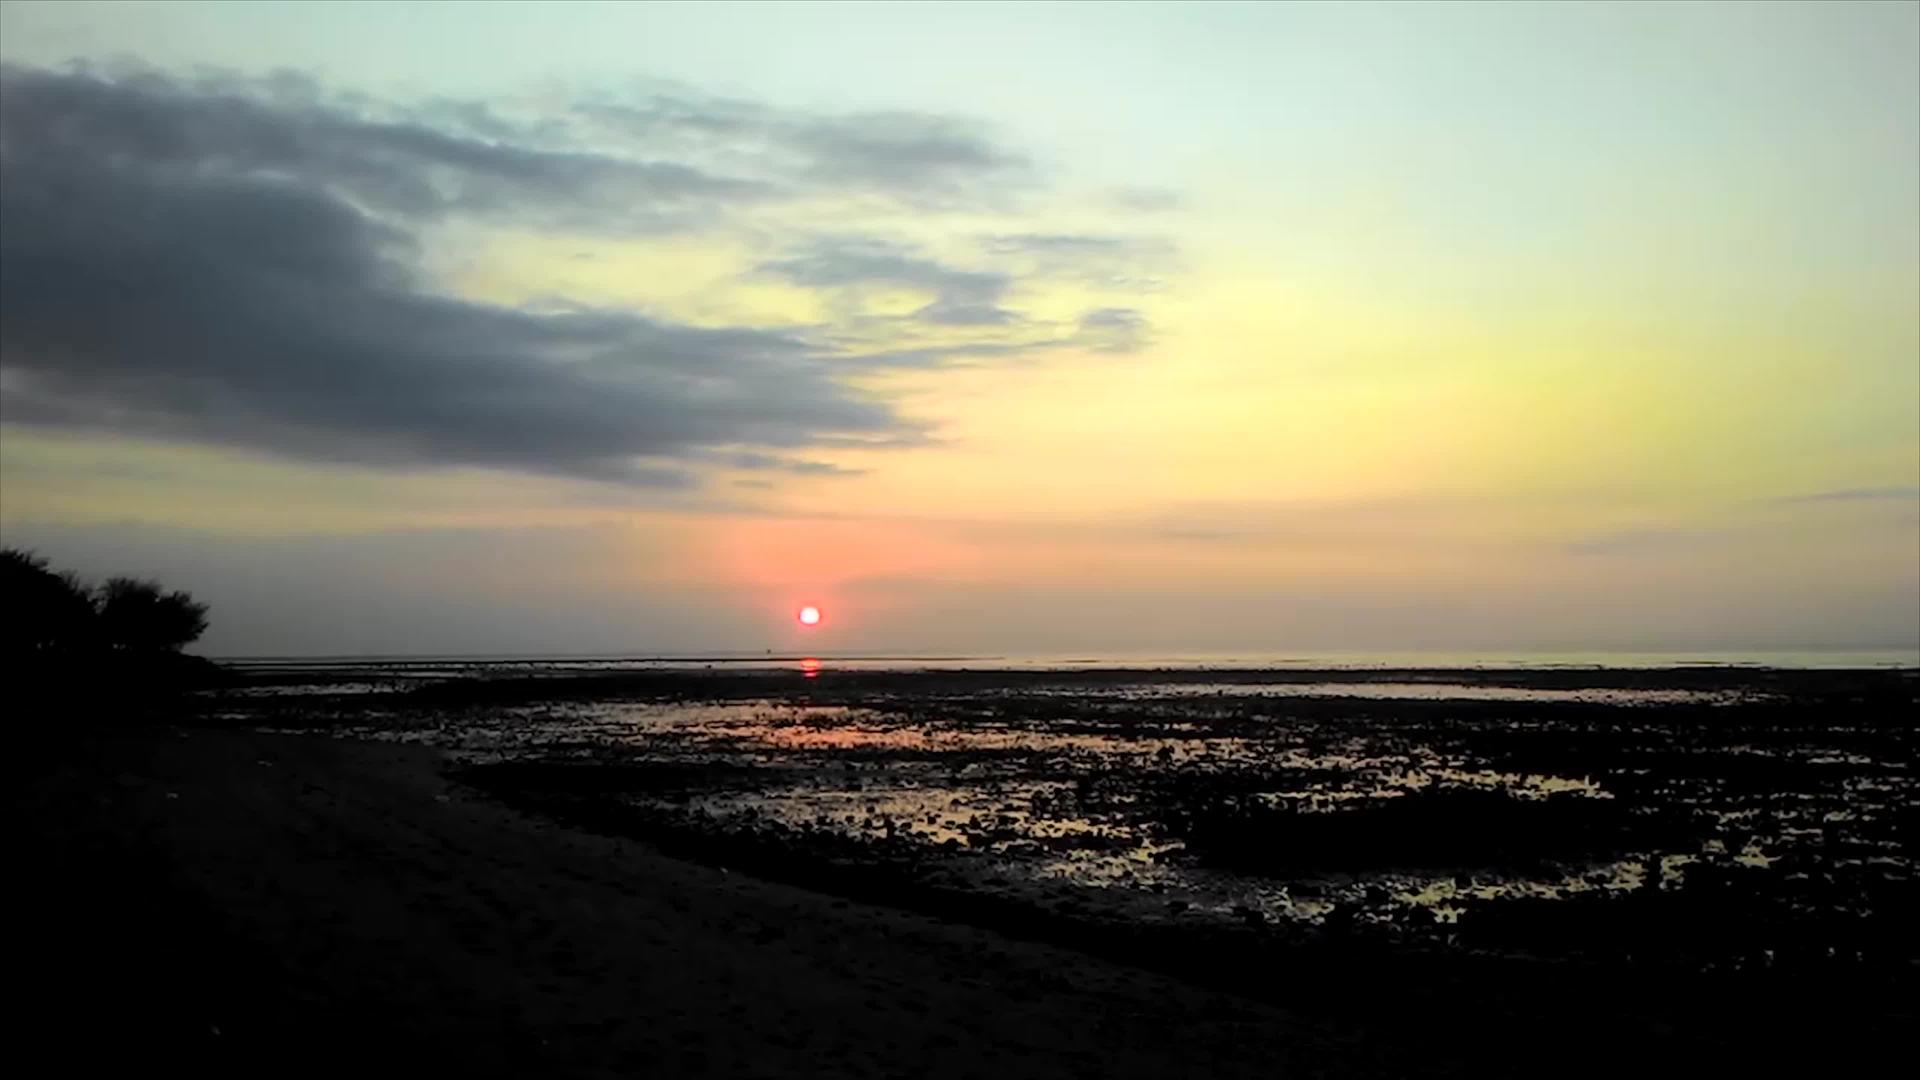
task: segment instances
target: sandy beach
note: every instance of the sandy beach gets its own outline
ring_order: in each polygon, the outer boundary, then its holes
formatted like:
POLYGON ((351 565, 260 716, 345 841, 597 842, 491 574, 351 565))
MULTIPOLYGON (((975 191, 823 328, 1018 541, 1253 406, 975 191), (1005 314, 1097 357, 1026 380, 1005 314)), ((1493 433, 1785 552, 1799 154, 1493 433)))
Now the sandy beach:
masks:
POLYGON ((32 825, 22 872, 28 984, 40 987, 26 1029, 76 1067, 181 1061, 235 1076, 414 1066, 475 1075, 955 1076, 1352 1076, 1391 1072, 1381 1048, 1264 1006, 1057 948, 851 902, 664 857, 632 842, 574 831, 509 810, 444 778, 440 755, 426 749, 302 735, 166 729, 89 735, 32 753, 20 794, 32 825))

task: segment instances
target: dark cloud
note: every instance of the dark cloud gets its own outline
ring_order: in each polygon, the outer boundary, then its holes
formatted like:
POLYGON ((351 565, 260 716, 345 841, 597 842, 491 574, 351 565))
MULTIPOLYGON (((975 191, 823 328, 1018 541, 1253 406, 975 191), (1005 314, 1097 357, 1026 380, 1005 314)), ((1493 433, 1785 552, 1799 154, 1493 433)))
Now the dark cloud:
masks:
POLYGON ((150 82, 8 70, 0 95, 0 364, 6 420, 221 442, 311 458, 403 466, 481 466, 653 484, 685 484, 713 452, 748 454, 734 464, 789 468, 785 452, 809 446, 912 442, 920 434, 887 406, 836 381, 827 355, 794 336, 761 330, 695 328, 608 310, 511 308, 438 296, 412 273, 410 217, 587 192, 610 175, 672 197, 706 184, 682 174, 630 173, 602 160, 577 161, 585 180, 557 161, 406 128, 355 124, 150 82))
POLYGON ((734 450, 730 451, 715 451, 699 455, 700 458, 728 468, 751 471, 769 471, 800 475, 861 475, 865 470, 850 469, 826 462, 799 459, 753 451, 734 450))
POLYGON ((724 99, 663 95, 526 114, 506 105, 451 101, 407 105, 336 95, 298 75, 263 79, 0 67, 0 399, 7 421, 222 443, 312 459, 407 467, 472 466, 682 487, 713 467, 793 473, 838 472, 808 452, 836 447, 925 445, 928 433, 843 377, 871 367, 976 362, 1068 346, 1126 352, 1145 341, 1145 321, 1129 308, 1099 308, 1072 325, 1030 319, 1009 302, 1037 258, 1088 261, 1149 251, 1150 242, 1033 234, 995 237, 1004 266, 952 266, 909 245, 862 238, 814 240, 758 268, 801 287, 848 294, 909 289, 927 297, 908 317, 853 311, 841 326, 787 330, 693 327, 616 309, 475 303, 448 295, 420 272, 422 235, 450 220, 626 235, 710 226, 749 206, 848 192, 918 205, 944 201, 983 204, 1033 178, 1029 164, 962 120, 914 113, 806 114, 724 99))
POLYGON ((691 165, 477 137, 431 127, 400 112, 399 119, 316 102, 316 92, 291 92, 273 85, 216 78, 191 84, 152 73, 117 78, 9 67, 4 72, 3 115, 9 155, 43 156, 182 176, 212 175, 259 180, 285 179, 324 190, 374 212, 416 218, 455 213, 616 232, 666 230, 703 222, 726 205, 775 197, 779 186, 765 181, 716 175, 691 165))
POLYGON ((1043 339, 1007 342, 985 341, 967 341, 939 344, 905 344, 848 352, 843 362, 853 368, 935 368, 964 365, 968 362, 999 359, 1010 360, 1030 355, 1041 350, 1072 344, 1068 338, 1047 338, 1043 339))

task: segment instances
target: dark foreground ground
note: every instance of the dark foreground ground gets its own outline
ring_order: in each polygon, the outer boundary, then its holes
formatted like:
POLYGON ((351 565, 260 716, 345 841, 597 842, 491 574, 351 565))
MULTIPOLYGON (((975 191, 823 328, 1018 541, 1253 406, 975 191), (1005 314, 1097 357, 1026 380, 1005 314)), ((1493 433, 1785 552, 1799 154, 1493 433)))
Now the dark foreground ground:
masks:
POLYGON ((35 826, 15 872, 15 983, 28 1000, 14 1056, 38 1049, 65 1074, 185 1064, 245 1076, 432 1069, 431 1075, 708 1076, 1122 1076, 1389 1075, 1369 1048, 1269 1008, 1072 952, 664 858, 630 842, 557 828, 446 785, 432 751, 306 736, 177 730, 106 735, 60 746, 61 767, 27 778, 21 790, 35 826))
POLYGON ((270 679, 136 727, 70 724, 17 745, 14 789, 26 835, 14 876, 17 985, 31 990, 16 1046, 51 1049, 74 1068, 185 1063, 232 1075, 418 1070, 486 1075, 1592 1075, 1684 1069, 1762 1075, 1862 1072, 1900 1046, 1915 1019, 1912 857, 1912 676, 1588 672, 1479 675, 1486 687, 1693 690, 1738 698, 1623 709, 1608 699, 1400 703, 1263 697, 1262 681, 1318 676, 1252 674, 1220 689, 1136 692, 1115 674, 794 677, 478 679, 367 687, 364 672, 281 696, 270 679), (1118 861, 1131 867, 1120 881, 1073 877, 1118 861), (974 813, 983 800, 1028 808, 1007 817, 974 813), (329 728, 330 735, 256 732, 260 726, 329 728), (851 791, 868 806, 833 814, 851 791), (1246 902, 1209 905, 1209 888, 1246 902))

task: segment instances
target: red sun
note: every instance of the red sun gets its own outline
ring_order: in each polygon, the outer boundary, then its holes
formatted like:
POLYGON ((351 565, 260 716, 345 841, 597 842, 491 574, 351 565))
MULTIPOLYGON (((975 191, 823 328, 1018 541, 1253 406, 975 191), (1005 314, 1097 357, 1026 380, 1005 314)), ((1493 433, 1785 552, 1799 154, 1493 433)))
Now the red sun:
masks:
POLYGON ((812 627, 821 623, 823 617, 820 609, 809 604, 799 609, 796 616, 797 620, 804 626, 812 627))

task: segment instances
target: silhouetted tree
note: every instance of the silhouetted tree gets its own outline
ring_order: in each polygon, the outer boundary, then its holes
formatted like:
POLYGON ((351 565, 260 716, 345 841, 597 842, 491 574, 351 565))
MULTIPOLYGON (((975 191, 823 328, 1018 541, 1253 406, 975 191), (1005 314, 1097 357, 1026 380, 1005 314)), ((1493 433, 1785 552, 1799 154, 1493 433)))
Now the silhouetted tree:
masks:
POLYGON ((122 720, 174 716, 186 705, 185 691, 221 684, 227 677, 218 664, 179 651, 205 631, 207 607, 182 591, 165 592, 157 582, 117 576, 97 588, 70 573, 52 571, 45 559, 29 551, 0 548, 0 669, 10 701, 72 708, 76 702, 113 707, 102 710, 77 709, 77 715, 122 720))
POLYGON ((95 589, 69 572, 54 572, 46 559, 26 550, 0 548, 0 645, 6 656, 80 660, 104 652, 147 654, 175 653, 205 632, 207 607, 182 591, 165 592, 157 582, 118 576, 95 589))
POLYGON ((7 655, 81 652, 97 646, 95 602, 91 590, 70 572, 53 572, 46 559, 23 549, 0 549, 0 605, 4 605, 4 629, 0 634, 7 655))
POLYGON ((158 583, 129 577, 113 577, 97 590, 97 615, 99 631, 105 644, 116 650, 145 652, 176 651, 199 637, 207 627, 207 605, 197 602, 185 591, 164 592, 158 583))

